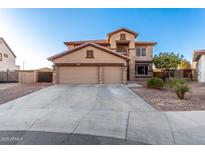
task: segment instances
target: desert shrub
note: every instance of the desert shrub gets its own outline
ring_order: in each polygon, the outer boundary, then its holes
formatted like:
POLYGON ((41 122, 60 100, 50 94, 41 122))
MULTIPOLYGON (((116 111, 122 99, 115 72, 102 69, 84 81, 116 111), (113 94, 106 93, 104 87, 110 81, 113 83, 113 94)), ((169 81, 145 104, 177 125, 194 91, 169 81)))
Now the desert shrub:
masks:
POLYGON ((164 87, 164 83, 162 79, 156 77, 152 77, 154 78, 149 79, 147 83, 147 85, 149 88, 160 89, 164 87))
POLYGON ((165 85, 167 88, 174 89, 174 88, 176 85, 178 81, 178 78, 169 78, 171 79, 166 79, 165 81, 165 85))
POLYGON ((166 82, 166 86, 169 88, 173 89, 176 93, 178 97, 178 98, 183 99, 184 99, 185 93, 190 92, 190 87, 189 87, 186 79, 170 78, 172 79, 167 80, 166 82))

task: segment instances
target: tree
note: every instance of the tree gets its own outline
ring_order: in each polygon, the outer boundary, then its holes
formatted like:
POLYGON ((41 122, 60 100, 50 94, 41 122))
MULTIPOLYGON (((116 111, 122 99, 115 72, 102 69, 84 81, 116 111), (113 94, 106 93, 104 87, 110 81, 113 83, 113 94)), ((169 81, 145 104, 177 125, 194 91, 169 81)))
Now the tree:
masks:
POLYGON ((173 53, 173 52, 162 52, 158 55, 155 55, 153 59, 153 64, 154 62, 155 68, 156 68, 162 71, 168 71, 169 76, 170 78, 170 70, 176 70, 180 63, 183 58, 183 55, 173 53))
POLYGON ((190 62, 184 59, 183 61, 182 59, 179 65, 179 69, 190 69, 191 67, 191 66, 190 62))

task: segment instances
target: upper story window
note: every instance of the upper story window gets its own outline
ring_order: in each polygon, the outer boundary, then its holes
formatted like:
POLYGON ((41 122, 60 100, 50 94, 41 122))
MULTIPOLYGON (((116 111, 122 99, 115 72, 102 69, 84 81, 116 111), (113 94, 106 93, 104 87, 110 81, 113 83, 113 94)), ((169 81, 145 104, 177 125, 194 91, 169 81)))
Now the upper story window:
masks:
POLYGON ((2 53, 0 53, 0 61, 2 61, 2 53))
POLYGON ((94 50, 87 50, 86 57, 87 58, 94 58, 93 51, 94 50))
POLYGON ((120 34, 120 40, 126 40, 126 35, 124 34, 120 34))
POLYGON ((4 54, 4 57, 7 58, 8 58, 8 54, 4 54))
POLYGON ((140 48, 137 48, 136 51, 136 55, 139 56, 146 56, 146 48, 144 47, 140 48))

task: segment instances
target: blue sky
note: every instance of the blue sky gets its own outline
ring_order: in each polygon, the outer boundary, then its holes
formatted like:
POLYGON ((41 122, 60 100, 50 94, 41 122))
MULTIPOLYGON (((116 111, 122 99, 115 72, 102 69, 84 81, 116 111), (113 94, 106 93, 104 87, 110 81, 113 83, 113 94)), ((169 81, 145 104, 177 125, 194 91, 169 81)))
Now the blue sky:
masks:
POLYGON ((66 50, 66 46, 62 43, 65 41, 69 41, 93 39, 105 39, 107 33, 121 27, 126 27, 139 33, 137 40, 144 41, 156 41, 158 43, 154 50, 154 54, 165 51, 179 53, 183 54, 187 60, 191 60, 192 51, 196 49, 205 49, 205 9, 0 9, 0 37, 4 37, 17 56, 17 64, 22 65, 23 61, 25 61, 25 67, 29 69, 47 66, 51 66, 51 63, 46 60, 47 57, 62 51, 66 50))

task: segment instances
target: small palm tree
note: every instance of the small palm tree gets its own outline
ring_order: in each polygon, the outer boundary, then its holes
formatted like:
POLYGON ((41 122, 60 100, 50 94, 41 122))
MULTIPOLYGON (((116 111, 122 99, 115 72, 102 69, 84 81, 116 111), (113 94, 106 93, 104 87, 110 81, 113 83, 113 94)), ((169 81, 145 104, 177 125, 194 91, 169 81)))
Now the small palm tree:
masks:
POLYGON ((171 79, 167 81, 167 86, 173 89, 174 89, 174 90, 176 93, 179 99, 184 99, 185 93, 190 92, 190 87, 188 85, 187 80, 183 79, 171 78, 171 79))

